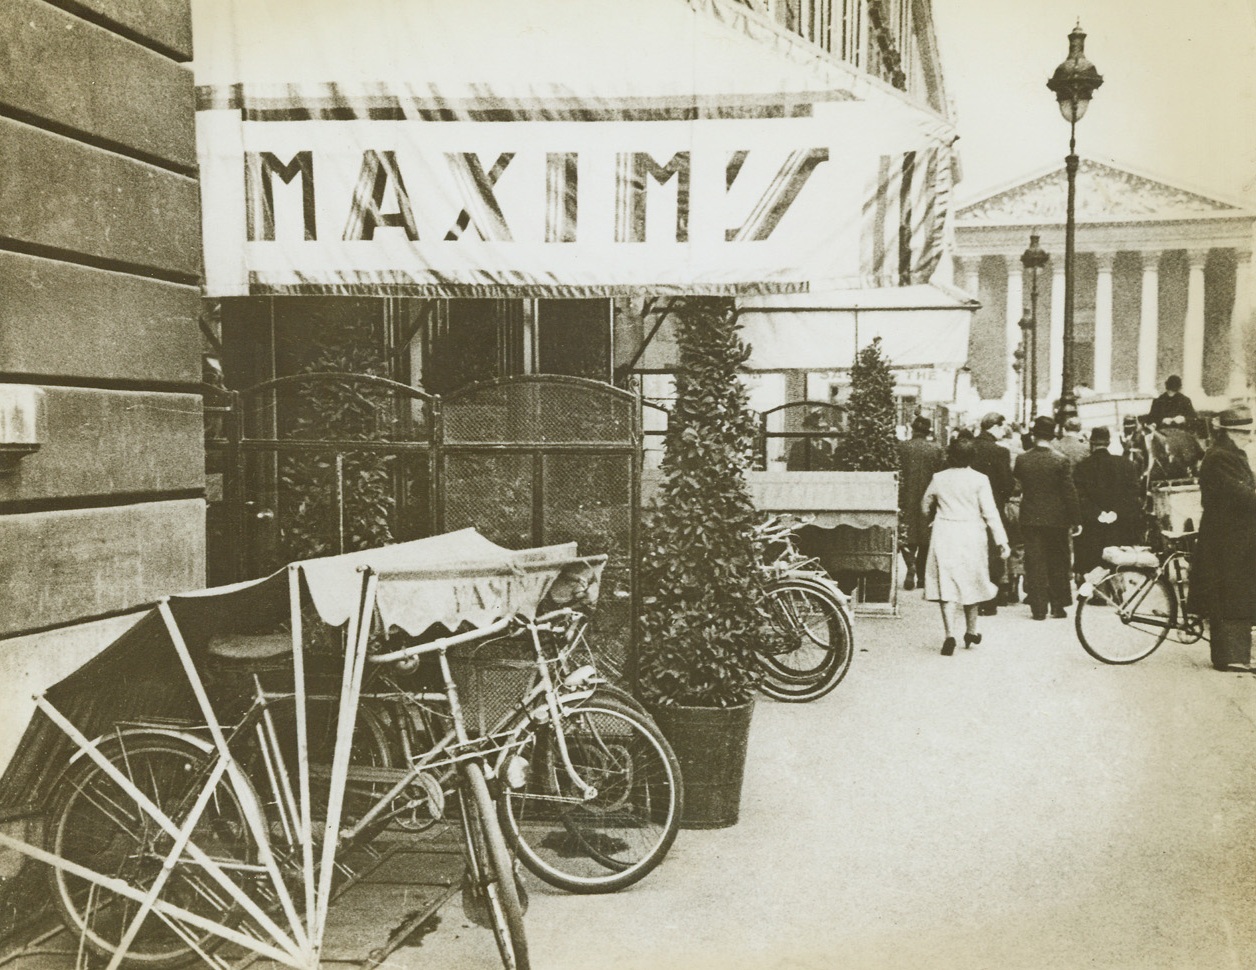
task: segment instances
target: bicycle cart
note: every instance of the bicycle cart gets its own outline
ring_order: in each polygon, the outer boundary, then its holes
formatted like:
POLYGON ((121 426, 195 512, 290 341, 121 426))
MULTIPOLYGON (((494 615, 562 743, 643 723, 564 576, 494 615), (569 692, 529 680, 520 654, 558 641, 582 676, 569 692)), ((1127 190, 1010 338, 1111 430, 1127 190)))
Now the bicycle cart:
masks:
MULTIPOLYGON (((318 967, 329 908, 346 874, 339 854, 349 835, 372 834, 360 816, 405 815, 406 807, 444 797, 429 781, 386 770, 391 755, 378 714, 360 702, 368 661, 432 654, 445 672, 451 714, 448 764, 456 784, 469 876, 463 892, 495 932, 505 966, 528 967, 518 876, 484 775, 489 749, 469 733, 449 675, 448 653, 535 614, 556 582, 575 568, 596 584, 606 557, 580 558, 574 544, 509 551, 468 530, 343 556, 302 561, 261 580, 169 597, 74 671, 32 672, 35 694, 23 740, 4 762, 0 793, 27 793, 27 811, 47 818, 42 846, 0 833, 0 844, 50 865, 54 904, 85 950, 104 956, 110 970, 120 965, 171 966, 195 957, 221 968, 256 956, 305 970, 318 967), (241 717, 239 681, 264 700, 241 717)), ((591 799, 597 794, 563 754, 565 769, 591 799)), ((596 709, 629 722, 611 700, 596 709)), ((589 690, 562 699, 575 711, 589 690)))

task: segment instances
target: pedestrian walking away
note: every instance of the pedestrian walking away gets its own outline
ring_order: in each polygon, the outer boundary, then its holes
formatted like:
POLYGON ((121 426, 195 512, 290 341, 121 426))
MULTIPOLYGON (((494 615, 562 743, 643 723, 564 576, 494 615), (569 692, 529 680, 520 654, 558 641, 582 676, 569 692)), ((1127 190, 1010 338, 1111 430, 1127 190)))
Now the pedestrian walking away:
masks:
POLYGON ((1073 572, 1080 575, 1102 564, 1103 549, 1108 546, 1140 544, 1142 537, 1139 477, 1133 465, 1110 452, 1111 434, 1107 427, 1095 427, 1090 434, 1091 454, 1076 465, 1074 477, 1081 517, 1082 530, 1074 542, 1073 572))
MULTIPOLYGON (((1005 431, 1005 417, 997 412, 989 412, 980 421, 981 432, 975 439, 973 469, 986 475, 990 482, 996 505, 1006 532, 1007 528, 1005 506, 1014 491, 1015 483, 1012 472, 1012 457, 1008 449, 1001 444, 1005 431)), ((1001 556, 992 539, 988 545, 988 559, 990 579, 999 588, 996 597, 980 606, 979 611, 982 615, 996 615, 999 598, 1007 600, 1005 557, 1001 556)))
POLYGON ((1068 417, 1065 422, 1063 431, 1055 444, 1055 448, 1069 460, 1071 466, 1075 468, 1078 463, 1089 456, 1091 452, 1090 445, 1083 439, 1081 421, 1076 417, 1068 417))
POLYGON ((904 587, 908 591, 924 585, 925 565, 929 541, 929 525, 926 515, 922 511, 921 501, 932 476, 946 466, 946 457, 941 445, 928 439, 933 429, 928 417, 918 416, 912 421, 912 438, 897 443, 900 465, 898 502, 900 514, 900 549, 906 568, 904 587))
POLYGON ((1080 522, 1080 512, 1069 460, 1052 447, 1054 436, 1054 422, 1050 417, 1040 416, 1033 421, 1034 447, 1017 458, 1013 472, 1022 490, 1019 520, 1025 548, 1025 596, 1035 620, 1046 619, 1048 607, 1052 616, 1062 618, 1067 616, 1067 607, 1071 600, 1070 532, 1077 533, 1080 522))
POLYGON ((1244 450, 1254 431, 1251 410, 1241 407, 1222 412, 1214 441, 1200 465, 1199 482, 1202 512, 1191 570, 1190 609, 1208 620, 1212 665, 1219 670, 1250 670, 1252 645, 1251 628, 1256 622, 1256 481, 1244 450))
POLYGON ((963 609, 965 628, 963 636, 966 648, 982 642, 978 627, 978 607, 995 596, 997 588, 990 578, 987 554, 987 535, 992 536, 1002 558, 1006 558, 1009 552, 1006 533, 987 476, 972 468, 976 447, 974 440, 956 438, 947 449, 948 467, 933 476, 922 499, 921 510, 926 515, 934 515, 925 574, 925 598, 940 604, 944 633, 943 656, 955 653, 958 609, 963 609))

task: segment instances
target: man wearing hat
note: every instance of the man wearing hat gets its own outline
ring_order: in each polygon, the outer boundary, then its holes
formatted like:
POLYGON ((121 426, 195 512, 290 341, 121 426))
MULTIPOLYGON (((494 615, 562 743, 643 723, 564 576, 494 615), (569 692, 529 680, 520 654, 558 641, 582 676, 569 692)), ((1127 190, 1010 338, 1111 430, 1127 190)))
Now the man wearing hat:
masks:
POLYGON ((1038 416, 1031 425, 1035 446, 1018 456, 1013 473, 1022 490, 1020 521, 1025 550, 1025 596, 1035 620, 1045 620, 1049 606, 1052 617, 1066 617, 1072 594, 1071 587, 1069 534, 1080 525, 1080 513, 1069 460, 1052 447, 1055 428, 1052 417, 1038 416))
POLYGON ((929 522, 922 510, 922 500, 926 489, 934 473, 946 466, 945 454, 940 444, 929 439, 932 429, 932 422, 921 414, 912 420, 912 435, 910 439, 898 442, 900 465, 898 500, 900 517, 900 551, 906 565, 905 590, 913 590, 918 585, 923 587, 930 532, 929 522))
POLYGON ((1220 413, 1218 431, 1199 468, 1199 482, 1202 511, 1196 547, 1191 562, 1190 609, 1208 620, 1212 664, 1217 670, 1251 670, 1251 628, 1256 622, 1256 482, 1244 449, 1253 437, 1253 419, 1249 408, 1237 407, 1220 413))
POLYGON ((836 463, 834 446, 831 439, 822 435, 832 431, 819 408, 813 408, 804 415, 802 422, 802 428, 806 435, 797 439, 792 445, 787 459, 786 468, 791 471, 823 471, 834 470, 836 463))
POLYGON ((1081 420, 1075 416, 1069 416, 1064 423, 1063 432, 1055 444, 1056 449, 1068 459, 1074 468, 1082 460, 1090 455, 1091 451, 1090 445, 1083 439, 1081 420))
POLYGON ((1142 538, 1139 479, 1133 464, 1110 453, 1111 435, 1107 427, 1095 427, 1090 434, 1091 454, 1074 467, 1074 477, 1081 515, 1082 531, 1075 539, 1073 569, 1076 574, 1083 574, 1102 563, 1102 552, 1106 546, 1139 544, 1142 538))
MULTIPOLYGON (((974 454, 971 467, 987 476, 1005 531, 1007 526, 1004 508, 1014 489, 1015 483, 1012 473, 1011 453, 998 442, 1004 433, 1005 417, 997 412, 989 412, 980 421, 980 433, 975 440, 974 454)), ((1000 554, 999 547, 991 541, 989 545, 988 564, 991 581, 1000 586, 1002 594, 1006 595, 1004 559, 1000 554)), ((979 613, 983 615, 995 615, 997 611, 997 599, 979 605, 979 613)))
POLYGON ((1178 375, 1170 375, 1165 381, 1165 392, 1154 399, 1148 414, 1149 423, 1158 429, 1167 419, 1179 417, 1192 420, 1195 416, 1195 410, 1189 397, 1181 393, 1182 380, 1178 375))

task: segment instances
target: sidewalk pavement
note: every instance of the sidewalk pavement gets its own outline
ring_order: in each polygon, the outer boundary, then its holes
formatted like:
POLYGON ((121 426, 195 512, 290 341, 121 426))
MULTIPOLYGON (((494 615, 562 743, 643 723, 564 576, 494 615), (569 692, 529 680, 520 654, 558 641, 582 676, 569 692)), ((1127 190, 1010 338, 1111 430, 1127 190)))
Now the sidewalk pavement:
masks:
MULTIPOLYGON (((1082 652, 1069 618, 1033 622, 1023 604, 982 619, 983 645, 942 658, 938 610, 917 592, 901 593, 901 618, 856 618, 856 656, 845 681, 826 699, 797 706, 761 700, 754 715, 740 823, 718 831, 683 831, 663 865, 634 887, 610 896, 569 896, 530 878, 531 905, 525 921, 535 970, 804 969, 1113 970, 1249 968, 1256 964, 1256 676, 1211 671, 1205 645, 1166 644, 1149 659, 1128 667, 1104 666, 1082 652)), ((396 950, 386 966, 440 970, 500 966, 490 932, 467 923, 455 894, 419 944, 396 950)))

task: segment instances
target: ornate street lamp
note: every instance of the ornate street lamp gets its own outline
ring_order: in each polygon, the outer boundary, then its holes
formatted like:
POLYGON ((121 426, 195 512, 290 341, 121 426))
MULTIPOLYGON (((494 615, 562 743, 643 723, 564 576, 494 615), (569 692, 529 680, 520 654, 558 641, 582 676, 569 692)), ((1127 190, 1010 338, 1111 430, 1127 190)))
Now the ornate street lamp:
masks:
POLYGON ((1084 52, 1085 34, 1078 24, 1069 35, 1070 48, 1068 56, 1056 69, 1046 85, 1056 96, 1061 115, 1070 125, 1069 153, 1066 157, 1067 191, 1067 209, 1065 251, 1064 327, 1061 395, 1056 420, 1061 426, 1067 417, 1076 415, 1076 398, 1073 381, 1074 331, 1074 260, 1076 176, 1079 162, 1075 150, 1075 127, 1084 115, 1094 92, 1104 82, 1094 65, 1086 59, 1084 52))
POLYGON ((1017 398, 1016 422, 1023 427, 1026 420, 1025 413, 1027 409, 1026 400, 1028 387, 1023 373, 1025 353, 1024 346, 1025 346, 1023 338, 1019 346, 1014 350, 1012 368, 1016 376, 1017 386, 1016 390, 1017 398))
POLYGON ((1030 305, 1024 312, 1019 324, 1022 329, 1024 342, 1029 349, 1029 380, 1026 386, 1028 390, 1027 396, 1031 402, 1026 421, 1031 421, 1037 414, 1038 373, 1037 368, 1037 337, 1038 277, 1039 271, 1047 265, 1049 257, 1039 244, 1039 234, 1030 234, 1030 246, 1022 253, 1021 260, 1024 269, 1030 274, 1030 305))

